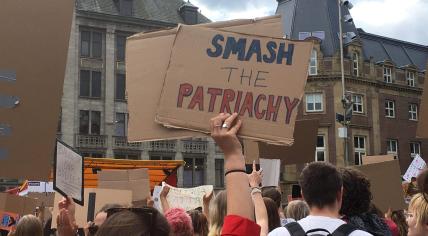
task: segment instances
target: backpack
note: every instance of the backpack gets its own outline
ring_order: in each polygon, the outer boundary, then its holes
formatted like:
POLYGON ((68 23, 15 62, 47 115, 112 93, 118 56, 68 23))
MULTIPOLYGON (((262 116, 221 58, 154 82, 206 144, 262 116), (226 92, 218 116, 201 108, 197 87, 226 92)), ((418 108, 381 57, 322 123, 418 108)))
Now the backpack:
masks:
MULTIPOLYGON (((298 222, 292 222, 290 223, 289 223, 284 226, 289 232, 291 236, 306 236, 311 233, 320 232, 326 232, 328 236, 347 236, 357 229, 353 226, 348 224, 343 224, 336 229, 333 233, 331 233, 325 229, 320 228, 312 229, 306 232, 305 232, 298 222)), ((321 236, 321 234, 313 234, 310 236, 321 236)))

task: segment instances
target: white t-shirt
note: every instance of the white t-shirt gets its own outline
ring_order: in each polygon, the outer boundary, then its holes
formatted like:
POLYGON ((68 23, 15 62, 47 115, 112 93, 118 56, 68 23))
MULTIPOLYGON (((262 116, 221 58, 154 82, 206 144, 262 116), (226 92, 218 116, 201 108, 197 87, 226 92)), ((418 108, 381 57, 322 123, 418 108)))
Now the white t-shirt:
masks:
MULTIPOLYGON (((344 221, 339 219, 327 217, 319 216, 308 216, 298 221, 298 222, 305 232, 309 231, 309 230, 317 228, 321 228, 326 230, 332 233, 341 225, 347 223, 344 221)), ((284 227, 279 227, 274 230, 267 235, 269 236, 290 236, 289 231, 284 227)), ((357 230, 352 232, 349 236, 371 236, 371 234, 361 230, 357 230)), ((327 235, 327 232, 321 231, 313 233, 316 234, 327 235)))

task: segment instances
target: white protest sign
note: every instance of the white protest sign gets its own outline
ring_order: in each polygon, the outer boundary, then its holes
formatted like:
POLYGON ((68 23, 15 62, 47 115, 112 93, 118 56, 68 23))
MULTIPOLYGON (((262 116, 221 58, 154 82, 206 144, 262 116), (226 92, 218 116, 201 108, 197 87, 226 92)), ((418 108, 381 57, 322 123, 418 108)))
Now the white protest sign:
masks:
POLYGON ((419 156, 421 155, 416 155, 414 159, 407 170, 404 176, 403 177, 405 180, 410 182, 412 177, 417 177, 421 170, 425 168, 426 166, 426 162, 419 156))
POLYGON ((72 197, 76 203, 82 205, 84 196, 83 189, 83 159, 81 155, 76 152, 70 147, 61 141, 57 141, 56 153, 55 157, 54 170, 54 189, 60 193, 65 196, 72 197))
POLYGON ((262 168, 263 172, 262 186, 277 186, 279 185, 280 171, 280 167, 281 161, 278 159, 259 159, 260 163, 260 168, 262 168))
POLYGON ((155 186, 153 192, 153 196, 152 196, 154 203, 154 207, 161 212, 163 212, 160 200, 160 194, 162 190, 162 186, 155 186))
MULTIPOLYGON (((178 188, 170 186, 170 190, 167 197, 168 202, 171 208, 176 208, 176 207, 185 209, 186 211, 195 209, 203 206, 203 196, 212 192, 214 186, 210 185, 201 186, 192 188, 178 188)), ((162 185, 164 186, 167 184, 163 183, 162 185)))

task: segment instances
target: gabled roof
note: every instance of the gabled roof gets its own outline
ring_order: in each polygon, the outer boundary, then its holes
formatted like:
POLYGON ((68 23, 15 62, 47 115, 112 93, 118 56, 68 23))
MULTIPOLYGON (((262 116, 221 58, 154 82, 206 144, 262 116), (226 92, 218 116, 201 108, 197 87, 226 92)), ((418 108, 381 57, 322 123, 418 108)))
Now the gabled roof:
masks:
POLYGON ((369 59, 372 58, 374 62, 382 62, 386 60, 390 60, 398 67, 404 67, 410 65, 415 65, 417 69, 421 71, 426 70, 426 66, 428 59, 428 46, 421 45, 413 43, 390 38, 373 34, 367 33, 361 29, 358 29, 359 35, 363 43, 363 47, 365 59, 369 59))
MULTIPOLYGON (((190 4, 182 0, 133 0, 133 17, 141 19, 153 21, 157 21, 176 24, 179 23, 185 23, 179 13, 178 9, 185 4, 190 4)), ((111 15, 120 15, 115 2, 120 0, 76 0, 76 9, 81 11, 101 13, 111 15)), ((208 18, 198 12, 198 23, 206 23, 211 22, 208 18)))

